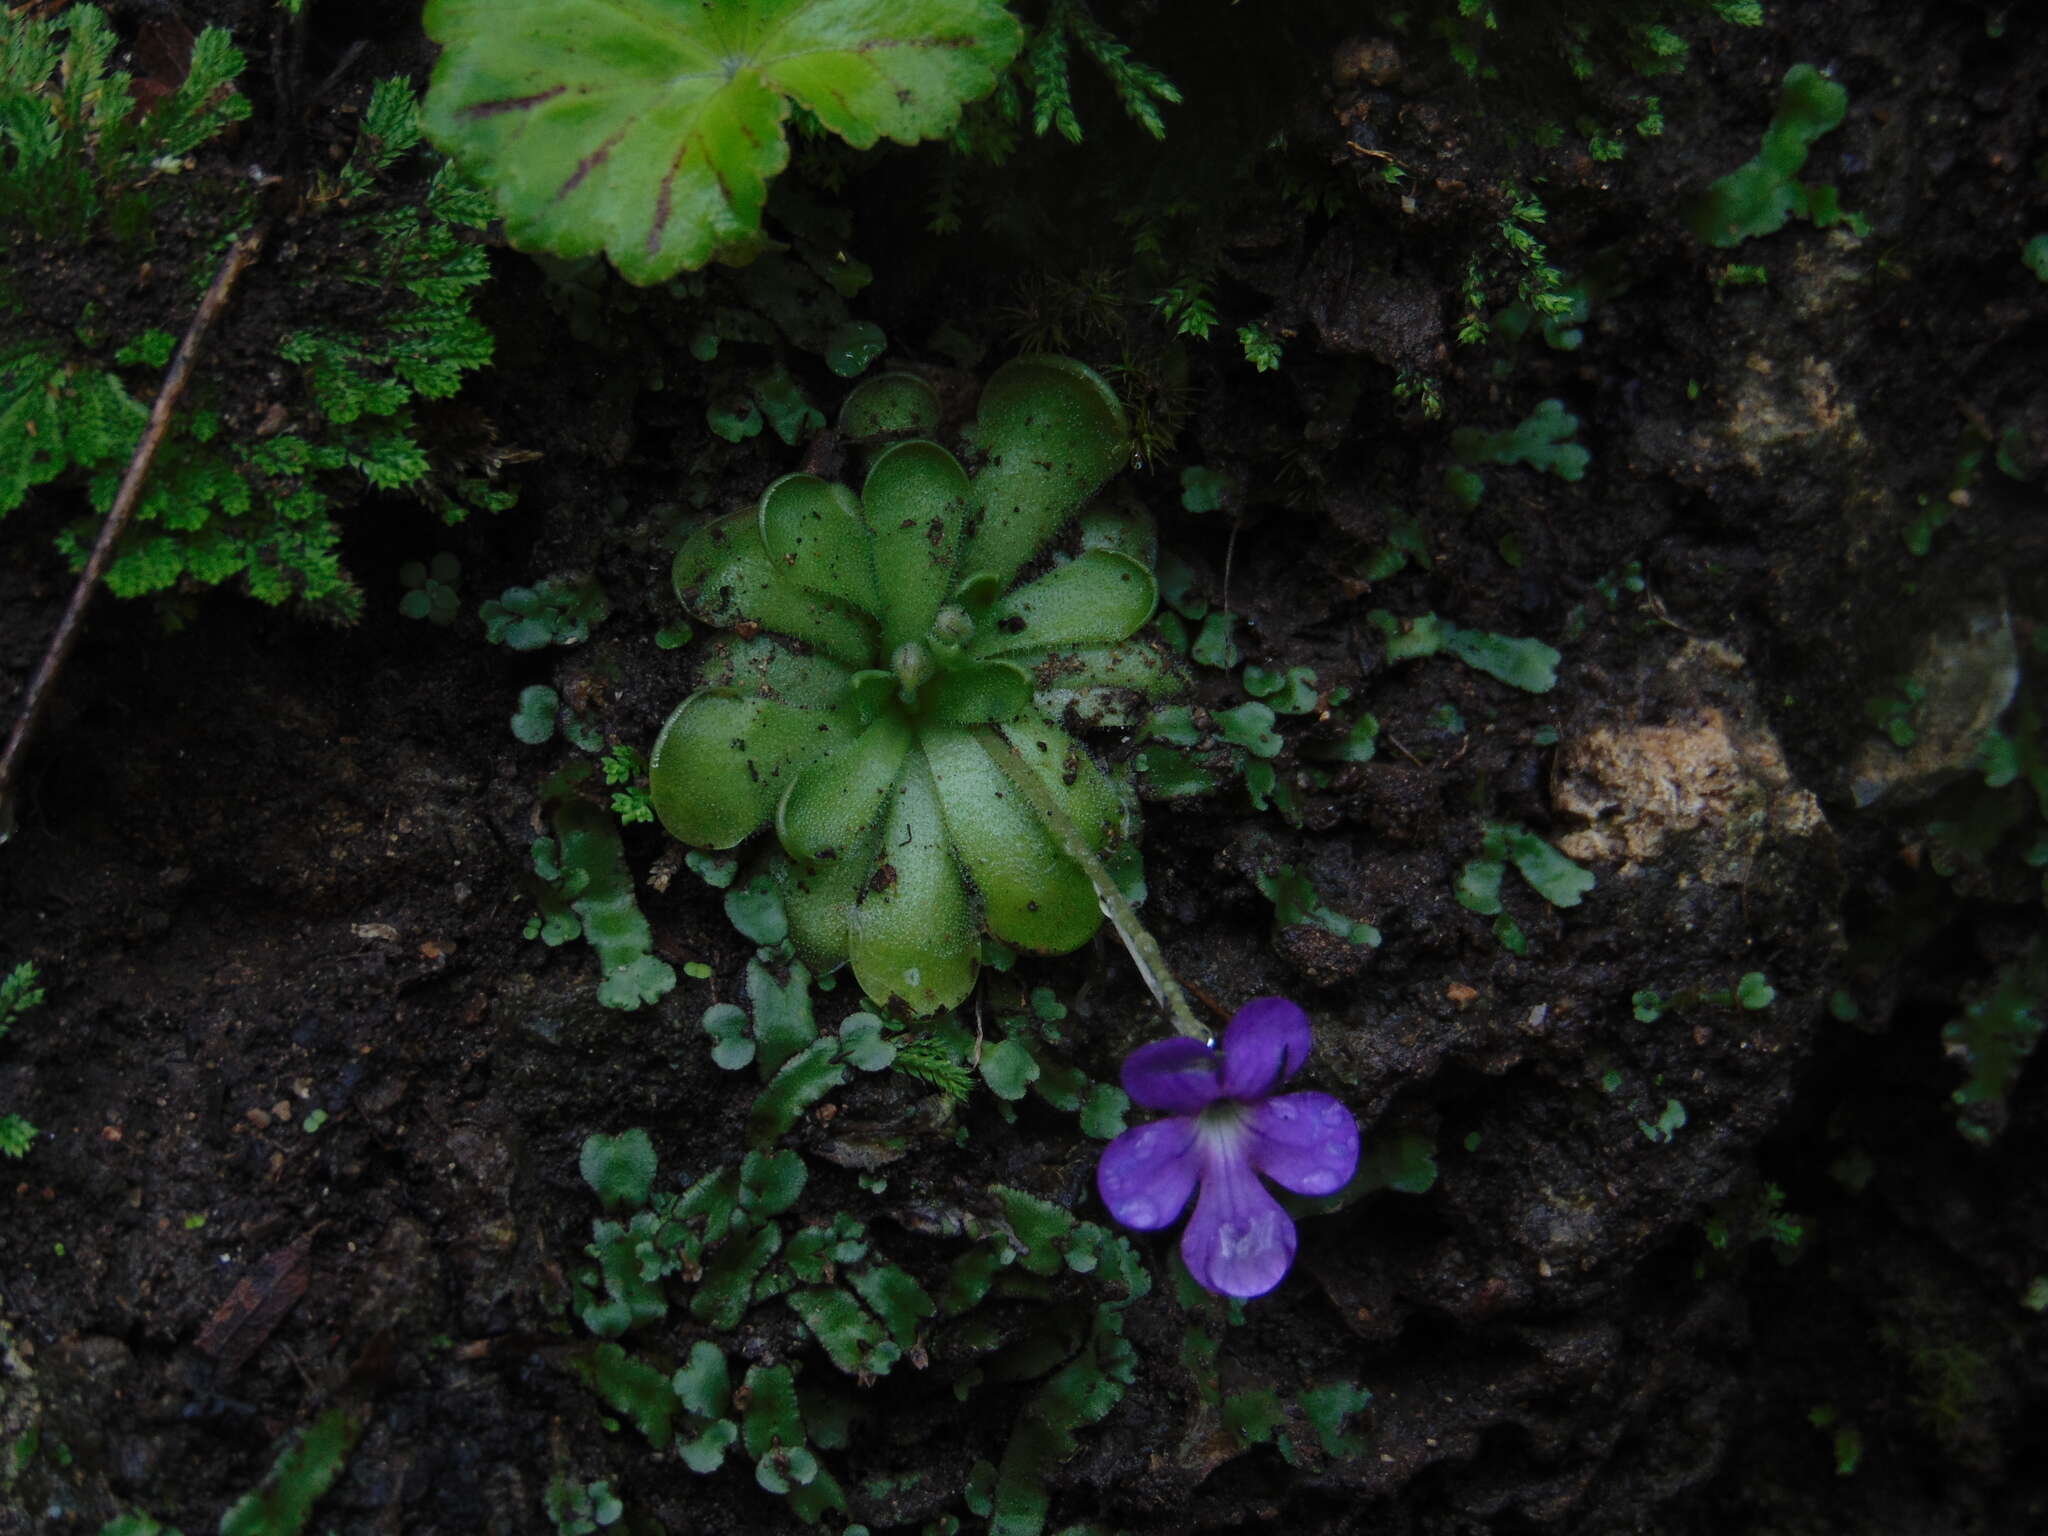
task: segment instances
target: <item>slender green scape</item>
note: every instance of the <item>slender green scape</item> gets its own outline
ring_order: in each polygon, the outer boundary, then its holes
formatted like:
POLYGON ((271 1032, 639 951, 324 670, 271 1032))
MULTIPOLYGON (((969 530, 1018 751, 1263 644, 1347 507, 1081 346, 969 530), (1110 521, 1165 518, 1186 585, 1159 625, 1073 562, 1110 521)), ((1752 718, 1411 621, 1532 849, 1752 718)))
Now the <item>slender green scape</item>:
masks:
POLYGON ((1184 992, 1170 970, 1156 939, 1144 928, 1131 905, 1080 830, 1066 814, 1058 798, 1031 772, 1028 764, 1007 739, 981 727, 975 734, 991 758, 1052 829, 1063 853, 1088 875, 1104 915, 1109 918, 1152 994, 1179 1032, 1211 1044, 1214 1034, 1195 1017, 1184 992))

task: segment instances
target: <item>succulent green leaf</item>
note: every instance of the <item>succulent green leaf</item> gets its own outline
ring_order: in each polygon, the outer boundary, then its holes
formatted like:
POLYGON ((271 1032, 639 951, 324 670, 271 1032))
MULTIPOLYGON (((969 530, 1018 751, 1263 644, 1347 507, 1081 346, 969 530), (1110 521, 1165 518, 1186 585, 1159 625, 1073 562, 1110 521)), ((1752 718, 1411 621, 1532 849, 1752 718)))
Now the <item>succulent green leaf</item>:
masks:
POLYGON ((738 512, 709 522, 695 531, 679 550, 672 568, 672 581, 679 600, 689 613, 707 624, 730 629, 749 624, 800 640, 851 669, 870 664, 875 656, 875 636, 872 624, 849 604, 782 579, 785 568, 767 552, 758 510, 738 512))
POLYGON ((1122 795, 1092 756, 1077 740, 1041 716, 1033 715, 996 728, 1049 791, 1067 817, 1083 835, 1091 849, 1099 853, 1121 839, 1127 830, 1128 814, 1122 795))
POLYGON ((938 398, 930 386, 914 374, 890 370, 864 382, 850 392, 841 406, 836 428, 845 439, 862 444, 913 437, 926 438, 937 432, 941 413, 938 398))
POLYGON ((1483 631, 1461 629, 1430 613, 1405 621, 1384 610, 1372 610, 1367 617, 1385 638, 1387 658, 1394 661, 1430 656, 1446 650, 1469 666, 1530 692, 1546 692, 1555 686, 1559 652, 1534 638, 1511 637, 1483 631))
POLYGON ((924 641, 955 580, 955 557, 974 492, 957 460, 943 448, 929 441, 906 441, 885 449, 876 459, 864 485, 861 500, 873 538, 873 559, 881 595, 884 646, 891 651, 902 644, 924 641))
POLYGON ((708 648, 697 679, 702 690, 773 699, 796 708, 829 710, 844 705, 850 687, 848 669, 825 656, 797 653, 770 635, 744 639, 726 635, 708 648))
POLYGON ((874 667, 853 673, 847 691, 862 726, 872 723, 891 709, 891 699, 899 694, 899 682, 895 672, 874 667))
POLYGON ((693 1345, 684 1366, 676 1371, 673 1378, 673 1388, 683 1407, 690 1413, 709 1419, 721 1418, 730 1412, 732 1396, 728 1366, 722 1351, 713 1343, 701 1339, 693 1345))
POLYGON ((616 1136, 594 1134, 586 1139, 581 1150, 580 1171, 586 1183, 594 1190, 607 1210, 646 1205, 657 1168, 657 1159, 647 1130, 634 1127, 616 1136))
POLYGON ((1072 718, 1082 725, 1100 729, 1128 730, 1142 718, 1153 702, 1184 693, 1188 681, 1165 648, 1150 638, 1135 636, 1115 646, 1081 648, 1047 654, 1021 653, 1008 658, 1034 672, 1039 710, 1048 719, 1072 718))
POLYGON ((758 515, 763 543, 770 559, 781 563, 789 578, 805 588, 873 614, 879 613, 871 535, 861 515, 859 502, 845 486, 808 474, 790 474, 775 480, 762 495, 758 515))
POLYGON ((1030 708, 1033 693, 1030 675, 1021 667, 1005 659, 964 664, 938 678, 926 696, 927 719, 954 726, 999 723, 1013 720, 1030 708))
POLYGON ((702 0, 696 4, 656 4, 641 0, 431 0, 426 30, 441 47, 423 119, 433 141, 494 190, 514 245, 573 258, 605 250, 629 281, 650 285, 723 255, 758 249, 767 184, 788 162, 783 126, 793 100, 858 149, 884 136, 906 145, 950 131, 963 104, 989 91, 1022 42, 1019 23, 991 0, 905 0, 882 7, 860 0, 702 0))
POLYGON ((1098 502, 1082 513, 1079 523, 1081 550, 1121 553, 1140 563, 1150 574, 1157 564, 1158 546, 1156 526, 1150 515, 1135 505, 1108 505, 1098 502))
POLYGON ((821 974, 844 964, 849 954, 850 917, 862 890, 875 873, 875 854, 881 840, 879 827, 843 856, 834 860, 809 863, 776 856, 770 863, 779 885, 788 922, 788 936, 801 962, 821 974))
POLYGON ((1157 602, 1157 584, 1150 571, 1131 556, 1106 550, 1088 551, 1003 598, 990 610, 972 645, 975 655, 994 656, 1060 647, 1114 644, 1136 633, 1151 617, 1157 602))
MULTIPOLYGON (((1042 1536, 1051 1507, 1051 1475, 1074 1447, 1074 1437, 1033 1411, 1051 1392, 1043 1389, 1012 1431, 1005 1445, 991 1501, 990 1536, 1042 1536)), ((1066 1413, 1059 1415, 1062 1423, 1077 1422, 1077 1415, 1066 1413)))
POLYGON ((843 753, 813 763, 790 786, 776 814, 777 835, 791 856, 806 862, 823 862, 851 856, 869 843, 899 781, 912 740, 912 729, 901 713, 881 713, 843 753))
POLYGON ((914 755, 895 791, 877 862, 848 923, 848 952, 856 976, 867 995, 883 1003, 897 998, 919 1015, 958 1005, 972 989, 978 966, 978 929, 962 875, 950 847, 929 768, 914 755))
POLYGON ((974 481, 981 519, 959 565, 962 570, 993 573, 1005 585, 1129 458, 1129 424, 1117 395, 1097 373, 1077 361, 1061 357, 1031 356, 1015 360, 994 373, 983 392, 974 437, 988 459, 974 481))
POLYGON ((1054 1108, 1066 1113, 1078 1113, 1082 1106, 1082 1096, 1089 1085, 1087 1077, 1081 1070, 1054 1057, 1042 1046, 1026 1041, 1025 1047, 1031 1054, 1038 1067, 1038 1075, 1033 1085, 1041 1098, 1054 1108))
POLYGON ((1385 610, 1369 611, 1368 620, 1381 631, 1385 639, 1387 660, 1395 661, 1435 655, 1444 648, 1447 626, 1433 613, 1424 614, 1410 620, 1401 620, 1385 610))
POLYGON ((932 723, 922 727, 920 735, 951 841, 981 896, 984 919, 990 931, 1008 943, 1036 952, 1065 953, 1081 946, 1099 927, 1100 915, 1089 876, 1061 852, 1048 829, 974 735, 958 728, 932 723))
POLYGON ((729 849, 768 822, 783 794, 812 761, 851 742, 857 726, 850 705, 830 711, 800 709, 769 699, 702 690, 680 705, 663 728, 649 757, 649 793, 655 812, 669 832, 680 841, 700 848, 729 849))

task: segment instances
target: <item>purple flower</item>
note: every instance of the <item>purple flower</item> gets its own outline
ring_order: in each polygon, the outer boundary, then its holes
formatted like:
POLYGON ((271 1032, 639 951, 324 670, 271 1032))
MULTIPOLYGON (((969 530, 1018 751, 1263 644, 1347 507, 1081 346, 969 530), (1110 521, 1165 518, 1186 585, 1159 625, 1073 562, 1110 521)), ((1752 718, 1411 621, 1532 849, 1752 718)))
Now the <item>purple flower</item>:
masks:
POLYGON ((1355 1119, 1340 1101, 1319 1091, 1274 1095, 1281 1082, 1295 1074, 1311 1049, 1310 1021, 1300 1007, 1281 997, 1255 999, 1236 1012, 1218 1049, 1184 1036, 1143 1046, 1128 1056, 1121 1071, 1124 1090, 1141 1106, 1170 1112, 1170 1117, 1125 1131, 1105 1148, 1098 1167, 1098 1190, 1115 1220, 1138 1230, 1159 1230, 1176 1220, 1199 1182, 1200 1194, 1182 1240, 1182 1255, 1192 1276, 1209 1291, 1247 1299, 1273 1290, 1290 1266, 1298 1244, 1292 1220, 1260 1181, 1260 1174, 1298 1195, 1330 1195, 1349 1181, 1357 1165, 1359 1140, 1355 1119))

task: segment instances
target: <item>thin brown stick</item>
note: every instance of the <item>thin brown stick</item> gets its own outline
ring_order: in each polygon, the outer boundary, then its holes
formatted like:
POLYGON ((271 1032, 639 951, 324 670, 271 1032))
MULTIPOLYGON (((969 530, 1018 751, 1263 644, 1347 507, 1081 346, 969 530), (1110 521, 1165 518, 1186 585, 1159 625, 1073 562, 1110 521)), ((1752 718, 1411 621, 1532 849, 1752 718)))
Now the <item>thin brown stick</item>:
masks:
POLYGON ((267 225, 259 224, 240 236, 226 253, 194 316, 165 375, 149 417, 91 553, 43 657, 28 686, 0 762, 0 842, 12 833, 14 782, 21 760, 46 708, 56 680, 75 647, 85 613, 119 539, 130 522, 149 473, 189 379, 203 340, 240 276, 259 254, 267 236, 267 225))

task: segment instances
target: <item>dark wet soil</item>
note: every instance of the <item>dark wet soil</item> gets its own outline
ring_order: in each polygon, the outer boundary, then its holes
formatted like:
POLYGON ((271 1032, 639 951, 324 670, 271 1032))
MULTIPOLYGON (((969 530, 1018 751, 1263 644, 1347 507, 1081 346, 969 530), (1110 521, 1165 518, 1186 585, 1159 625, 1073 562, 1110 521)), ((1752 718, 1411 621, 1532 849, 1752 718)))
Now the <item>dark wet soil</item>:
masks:
MULTIPOLYGON (((1179 414, 1178 448, 1129 480, 1198 592, 1242 615, 1243 659, 1352 693, 1326 727, 1283 718, 1294 814, 1255 810, 1242 791, 1147 806, 1145 915, 1186 980, 1225 1009, 1275 991, 1309 1006, 1318 1085, 1345 1094, 1374 1143, 1434 1146, 1436 1181, 1307 1222, 1295 1274, 1223 1334, 1226 1392, 1344 1380, 1370 1388, 1360 1454, 1291 1461, 1223 1436, 1184 1359, 1189 1318, 1164 1282, 1129 1311, 1137 1370, 1121 1401, 1054 1472, 1051 1531, 2001 1532, 2048 1527, 2048 1112, 2037 1071, 1982 1146, 1964 1139, 1941 1030, 2039 939, 2033 886, 1942 860, 1933 823, 1967 813, 1970 741, 1908 783, 1866 703, 1943 636, 2004 626, 2021 656, 2048 619, 2048 289, 2016 257, 2048 225, 2048 26, 2021 7, 1777 4, 1755 30, 1698 22, 1688 69, 1658 83, 1666 129, 1613 162, 1539 146, 1515 126, 1524 104, 1476 90, 1437 54, 1337 48, 1345 29, 1298 23, 1245 42, 1248 74, 1289 81, 1267 113, 1346 198, 1302 213, 1238 191, 1203 214, 1220 293, 1288 339, 1269 375, 1232 362, 1229 342, 1175 356, 1091 356, 1179 414), (1864 234, 1795 222, 1731 252, 1702 245, 1684 209, 1755 150, 1779 81, 1795 63, 1824 66, 1850 94, 1805 172, 1869 221, 1864 234), (1526 188, 1566 274, 1594 279, 1578 349, 1455 343, 1462 269, 1526 188), (1578 906, 1554 908, 1510 872, 1519 954, 1455 898, 1488 822, 1520 823, 1561 845, 1599 878, 1578 906), (1592 455, 1583 480, 1488 465, 1484 501, 1468 511, 1444 493, 1452 429, 1507 427, 1560 398, 1592 455), (1533 695, 1444 658, 1392 662, 1370 614, 1540 637, 1564 658, 1533 695), (1260 888, 1282 865, 1338 912, 1371 921, 1378 947, 1277 926, 1260 888), (1182 511, 1177 470, 1221 466, 1246 487, 1240 505, 1200 517, 1182 511), (1372 762, 1332 765, 1312 748, 1369 708, 1382 724, 1372 762), (1380 575, 1374 560, 1411 517, 1428 567, 1380 575), (1955 461, 1986 433, 2013 473, 1988 464, 1958 500, 1955 461), (1401 369, 1440 381, 1440 418, 1391 393, 1401 369), (1930 501, 1950 507, 1923 555, 1906 536, 1930 501), (1761 1009, 1700 996, 1768 977, 1761 1009)), ((594 958, 522 937, 541 782, 572 750, 518 745, 506 730, 519 689, 552 682, 610 738, 645 745, 688 685, 654 633, 676 619, 666 552, 696 513, 741 506, 800 458, 768 434, 733 449, 703 428, 703 386, 623 320, 595 332, 507 249, 482 312, 500 341, 464 402, 526 463, 519 507, 457 528, 369 499, 350 520, 346 557, 369 597, 363 622, 332 629, 220 594, 168 633, 156 607, 101 601, 29 768, 17 834, 0 850, 0 966, 39 966, 50 998, 0 1043, 0 1102, 42 1133, 19 1163, 0 1164, 0 1531, 91 1531, 129 1509, 198 1531, 259 1479, 279 1436, 345 1401, 364 1437, 316 1517, 319 1529, 543 1532, 549 1478, 606 1479, 629 1509, 623 1529, 722 1532, 798 1528, 740 1463, 706 1479, 608 1420, 572 1369, 589 1340, 567 1310, 595 1212, 576 1161, 583 1139, 644 1126, 667 1175, 729 1158, 746 1111, 696 1025, 738 994, 753 946, 647 826, 626 830, 657 954, 702 963, 662 1004, 635 1014, 600 1009, 594 958), (475 605, 552 571, 605 583, 612 616, 582 649, 519 655, 484 642, 475 605), (448 630, 399 618, 397 567, 447 549, 462 559, 463 618, 448 630)), ((854 247, 880 274, 862 312, 926 364, 948 318, 995 359, 1009 346, 995 306, 1068 278, 1117 227, 1073 190, 1067 270, 1028 237, 923 235, 906 156, 853 175, 854 247)), ((915 1214, 960 1207, 992 1181, 1098 1216, 1095 1147, 1035 1105, 1009 1123, 986 1093, 961 1112, 967 1138, 924 1137, 878 1192, 819 1158, 805 1212, 848 1210, 893 1233, 891 1254, 930 1285, 957 1250, 915 1214)), ((1026 1389, 976 1388, 963 1402, 945 1353, 861 1386, 869 1413, 830 1461, 874 1530, 980 1524, 957 1498, 975 1460, 999 1461, 1026 1389)), ((407 6, 327 14, 295 45, 267 7, 189 7, 234 27, 253 60, 250 148, 301 156, 347 140, 335 116, 376 74, 424 66, 407 6)), ((83 503, 54 486, 12 516, 0 549, 0 685, 30 671, 69 589, 48 539, 83 503)), ((1157 1027, 1141 985, 1109 945, 1023 963, 1060 995, 1076 1062, 1098 1079, 1157 1027)), ((1185 86, 1188 114, 1250 118, 1197 29, 1119 20, 1185 86)), ((868 1079, 834 1100, 855 1119, 909 1114, 903 1078, 868 1079)), ((751 1321, 728 1346, 754 1364, 803 1354, 788 1322, 751 1321)), ((285 318, 253 281, 229 359, 269 346, 285 318)), ((1018 170, 1042 210, 1079 159, 1018 170)), ((1211 711, 1243 702, 1234 673, 1199 673, 1211 711)), ((838 386, 813 360, 792 360, 827 403, 838 386)), ((818 1007, 834 1022, 854 1005, 844 983, 818 1007)))

